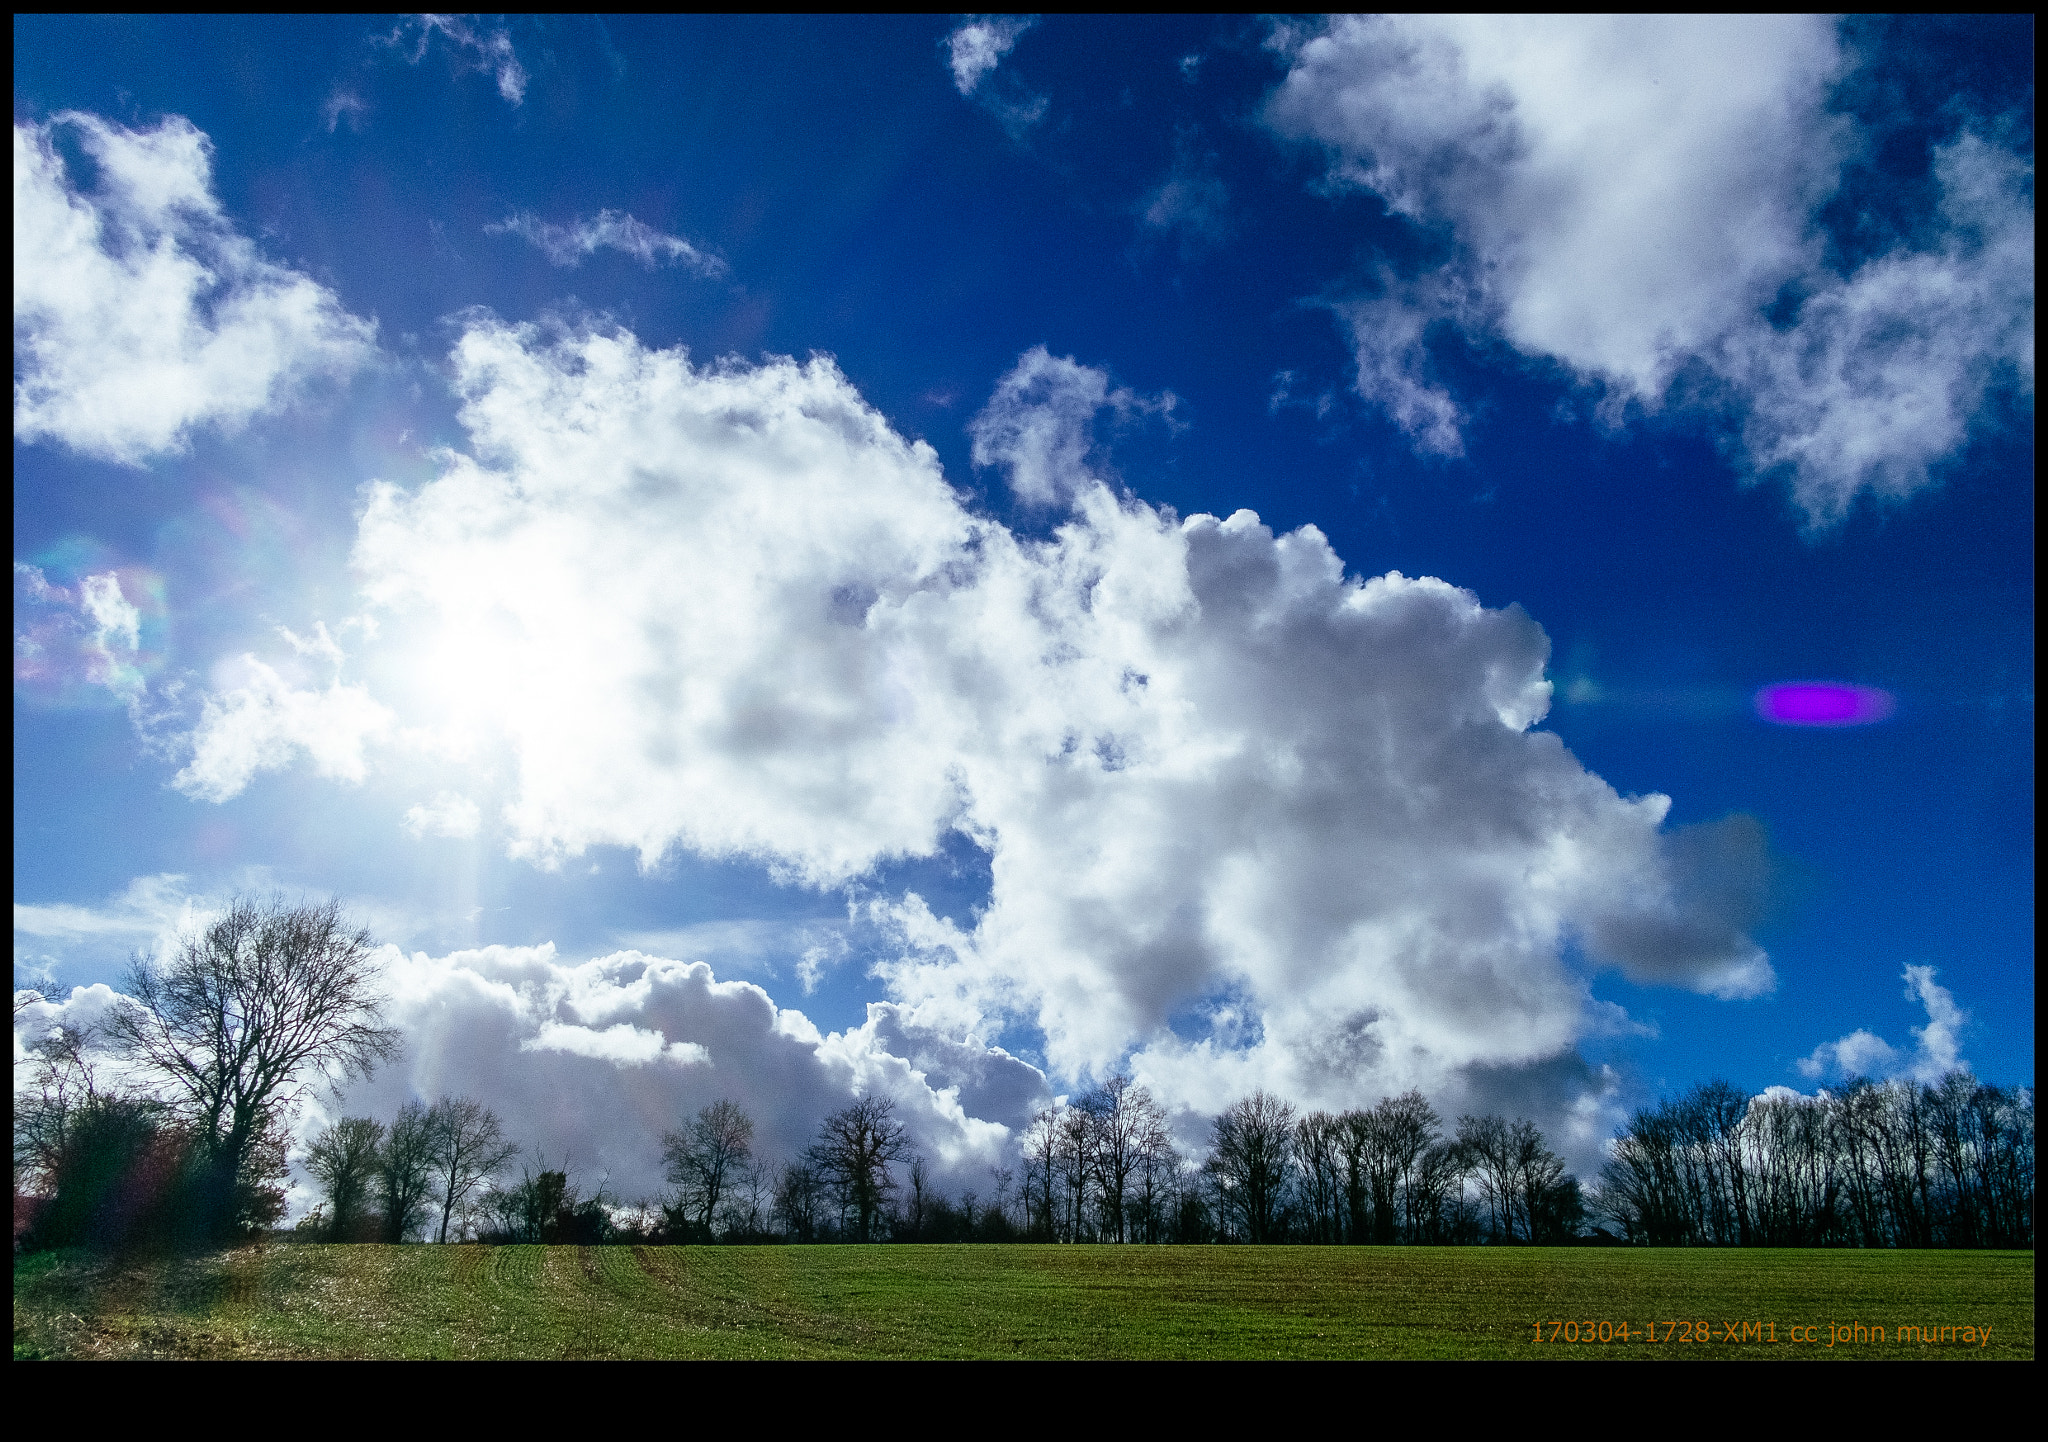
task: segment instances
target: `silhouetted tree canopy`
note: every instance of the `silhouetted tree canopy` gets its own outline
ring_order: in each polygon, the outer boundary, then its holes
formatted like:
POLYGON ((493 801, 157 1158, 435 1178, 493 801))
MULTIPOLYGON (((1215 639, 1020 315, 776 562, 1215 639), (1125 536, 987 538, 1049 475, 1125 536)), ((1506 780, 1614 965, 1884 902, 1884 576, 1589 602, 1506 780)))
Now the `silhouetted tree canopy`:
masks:
POLYGON ((111 1014, 108 1039, 163 1088, 196 1141, 202 1173, 196 1184, 208 1231, 220 1236, 247 1222, 236 1194, 252 1154, 308 1084, 363 1073, 396 1052, 399 1034, 381 1024, 382 998, 370 934, 345 920, 338 901, 293 905, 274 897, 264 902, 236 897, 223 915, 178 939, 167 959, 136 957, 126 982, 130 1003, 111 1014))

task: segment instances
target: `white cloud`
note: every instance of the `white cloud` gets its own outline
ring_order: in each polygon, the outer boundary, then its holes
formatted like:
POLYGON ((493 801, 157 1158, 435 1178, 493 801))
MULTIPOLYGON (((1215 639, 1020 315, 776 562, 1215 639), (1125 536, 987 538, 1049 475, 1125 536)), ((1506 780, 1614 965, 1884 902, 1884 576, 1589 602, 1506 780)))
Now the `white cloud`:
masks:
POLYGON ((132 465, 184 446, 193 430, 209 425, 228 431, 286 404, 315 377, 346 375, 372 357, 374 325, 349 314, 332 293, 308 277, 267 260, 226 220, 212 191, 208 140, 188 120, 173 116, 150 130, 131 131, 84 113, 65 112, 48 123, 14 126, 16 434, 23 441, 55 441, 88 454, 132 465), (94 164, 96 184, 76 185, 55 143, 58 130, 67 131, 94 164))
MULTIPOLYGON (((1276 536, 1249 512, 1181 520, 1111 491, 1088 469, 1087 435, 1099 409, 1133 408, 1100 372, 1034 349, 1002 383, 976 427, 977 460, 1009 465, 1019 494, 1071 504, 1053 537, 1033 542, 966 511, 926 447, 900 439, 827 360, 701 366, 618 333, 555 333, 474 320, 452 362, 477 458, 446 455, 441 476, 415 489, 369 488, 354 561, 383 624, 373 666, 402 735, 470 735, 518 778, 503 815, 511 851, 549 865, 597 843, 754 859, 788 880, 835 887, 961 833, 990 853, 989 904, 963 930, 911 896, 875 899, 863 916, 898 938, 885 980, 935 1037, 1035 1028, 1061 1076, 1097 1073, 1129 1055, 1179 1105, 1209 1107, 1226 1084, 1270 1084, 1310 1104, 1346 1104, 1414 1084, 1451 1094, 1566 1058, 1579 1038, 1626 1023, 1593 999, 1572 945, 1641 981, 1734 996, 1769 989, 1770 964, 1746 936, 1765 869, 1760 831, 1744 821, 1667 833, 1665 797, 1621 798, 1535 725, 1548 709, 1547 640, 1534 621, 1434 579, 1352 578, 1314 527, 1276 536)), ((1604 1087, 1579 1067, 1557 1086, 1604 1087)))
POLYGON ((959 26, 947 37, 948 60, 959 94, 971 96, 986 76, 995 69, 1024 33, 1037 23, 1036 17, 1009 17, 991 16, 974 19, 959 26))
POLYGON ((1178 399, 1169 391, 1149 400, 1124 387, 1111 387, 1107 373, 1049 353, 1042 344, 1027 351, 1002 379, 987 405, 969 425, 974 465, 1000 465, 1009 470, 1011 489, 1026 505, 1049 506, 1070 503, 1079 488, 1096 483, 1089 466, 1095 417, 1106 408, 1125 418, 1140 414, 1158 414, 1170 421, 1178 399))
POLYGON ((457 457, 441 479, 410 494, 387 485, 371 488, 355 554, 372 601, 391 610, 417 696, 409 712, 445 729, 503 733, 519 755, 520 792, 505 816, 519 853, 549 859, 601 842, 635 846, 650 863, 669 847, 760 858, 818 885, 860 874, 882 857, 927 854, 954 806, 952 688, 920 674, 928 659, 902 635, 947 625, 948 567, 983 526, 960 509, 927 446, 902 442, 825 360, 697 370, 678 352, 647 353, 628 337, 580 336, 544 346, 532 330, 480 323, 457 346, 453 364, 479 453, 503 459, 500 471, 457 457))
POLYGON ((516 233, 537 247, 555 266, 574 267, 585 257, 604 247, 621 251, 651 270, 664 261, 679 264, 704 277, 715 277, 726 273, 725 261, 705 252, 680 237, 660 233, 629 214, 605 208, 594 218, 577 220, 566 226, 543 222, 529 213, 518 213, 484 228, 488 234, 516 233))
POLYGON ((301 688, 253 655, 244 655, 238 664, 227 667, 227 683, 205 696, 201 718, 189 739, 192 758, 172 781, 176 788, 195 798, 221 803, 240 793, 257 774, 288 766, 302 753, 309 756, 320 775, 359 783, 366 774, 364 747, 390 730, 391 713, 362 686, 334 681, 323 689, 301 688))
POLYGON ((211 910, 185 890, 181 874, 165 873, 134 879, 104 907, 98 908, 61 903, 45 905, 14 903, 14 929, 17 934, 58 942, 105 936, 131 937, 148 936, 160 942, 187 929, 211 910))
POLYGON ((96 640, 102 647, 114 643, 131 652, 140 649, 140 611, 123 597, 117 576, 113 572, 87 576, 81 587, 81 605, 96 623, 96 640))
POLYGON ((1861 1028, 1833 1042, 1823 1043, 1795 1066, 1807 1078, 1866 1076, 1879 1077, 1907 1076, 1927 1084, 1958 1068, 1968 1069, 1969 1063, 1960 1057, 1960 1032, 1970 1019, 1948 990, 1935 982, 1936 968, 1910 965, 1903 970, 1907 999, 1920 1003, 1928 1016, 1927 1026, 1911 1028, 1916 1043, 1910 1051, 1901 1051, 1866 1029, 1861 1028))
POLYGON ((1870 261, 1846 278, 1829 278, 1804 302, 1795 324, 1779 330, 1758 323, 1731 333, 1719 365, 1748 400, 1745 444, 1757 467, 1789 470, 1796 499, 1815 528, 1839 523, 1861 492, 1898 500, 1927 484, 1931 467, 1960 446, 1990 384, 2006 369, 2032 384, 2034 240, 2030 166, 1968 132, 1936 153, 1945 230, 1938 250, 1893 252, 1870 261))
POLYGON ((1346 17, 1310 34, 1280 26, 1272 42, 1290 66, 1265 115, 1276 133, 1317 143, 1328 155, 1327 185, 1373 190, 1396 212, 1444 236, 1454 256, 1440 276, 1335 304, 1358 349, 1359 389, 1430 451, 1454 455, 1462 416, 1427 368, 1422 332, 1440 319, 1552 361, 1604 392, 1610 420, 1631 404, 1658 407, 1691 372, 1744 418, 1750 465, 1759 474, 1785 466, 1810 525, 1832 525, 1858 493, 1901 496, 1926 483, 1928 465, 1957 447, 1990 376, 2015 365, 2031 384, 2032 223, 2023 162, 1967 135, 1941 155, 1944 235, 1932 251, 1898 250, 1841 277, 1826 271, 1814 211, 1832 192, 1853 136, 1824 105, 1846 62, 1827 17, 1346 17), (1764 312, 1792 284, 1808 293, 1790 326, 1774 329, 1764 312))
POLYGON ((653 955, 714 963, 723 974, 754 973, 772 976, 787 972, 799 980, 806 995, 814 991, 828 969, 851 954, 847 922, 839 920, 804 920, 729 919, 694 923, 679 927, 618 932, 612 938, 621 946, 653 955))
POLYGON ((1889 1075, 1898 1070, 1899 1054, 1896 1049, 1868 1030, 1860 1028, 1834 1042, 1821 1044, 1809 1057, 1800 1059, 1797 1065, 1802 1075, 1813 1078, 1832 1073, 1844 1075, 1889 1075))
POLYGON ((1039 23, 1036 17, 987 16, 965 22, 949 34, 944 45, 956 88, 962 96, 972 98, 995 118, 1015 141, 1043 119, 1049 107, 1049 97, 1031 92, 1009 74, 997 75, 998 66, 1022 35, 1039 23))
POLYGON ((1427 333, 1432 325, 1459 314, 1463 308, 1439 276, 1405 284, 1383 274, 1380 294, 1334 301, 1331 308, 1349 327, 1353 340, 1356 391, 1379 408, 1410 438, 1419 453, 1449 458, 1463 456, 1466 413, 1446 387, 1428 378, 1427 333))
MULTIPOLYGON (((98 1032, 127 998, 102 982, 87 986, 74 986, 65 997, 17 990, 15 996, 13 1072, 16 1092, 32 1088, 36 1057, 34 1048, 59 1029, 72 1029, 92 1035, 98 1032)), ((119 1060, 94 1051, 89 1053, 97 1087, 113 1091, 136 1080, 119 1060)))
POLYGON ((521 103, 530 78, 519 60, 506 27, 500 25, 485 29, 464 17, 444 15, 416 15, 403 20, 382 43, 401 50, 410 47, 407 62, 416 66, 423 60, 435 35, 443 35, 453 48, 458 70, 478 70, 493 75, 500 97, 516 107, 521 103))
POLYGON ((660 1032, 638 1029, 627 1023, 618 1023, 602 1031, 555 1022, 546 1022, 535 1036, 520 1044, 523 1051, 553 1051, 605 1060, 620 1066, 635 1066, 662 1060, 680 1066, 703 1065, 709 1060, 709 1052, 700 1044, 692 1042, 666 1043, 660 1032))
MULTIPOLYGON (((875 1005, 863 1027, 823 1035, 799 1012, 780 1008, 753 984, 717 980, 710 966, 624 951, 579 964, 558 959, 551 945, 459 951, 439 958, 385 947, 386 1020, 402 1034, 400 1057, 339 1091, 311 1090, 292 1124, 301 1143, 340 1115, 369 1115, 387 1122, 406 1101, 468 1094, 493 1107, 526 1157, 569 1166, 579 1183, 627 1201, 664 1193, 660 1138, 717 1099, 737 1100, 756 1121, 756 1152, 771 1161, 792 1160, 814 1140, 820 1121, 864 1092, 888 1097, 944 1186, 981 1185, 988 1165, 1004 1159, 1010 1138, 1050 1096, 1040 1072, 998 1048, 937 1036, 902 1007, 875 1005)), ((15 1085, 27 1081, 29 1048, 56 1025, 91 1026, 124 1001, 111 987, 96 983, 56 1000, 18 1001, 15 1017, 15 1085)), ((134 1081, 114 1062, 102 1062, 101 1082, 134 1081)), ((314 1200, 302 1184, 297 1199, 301 1211, 314 1200)))

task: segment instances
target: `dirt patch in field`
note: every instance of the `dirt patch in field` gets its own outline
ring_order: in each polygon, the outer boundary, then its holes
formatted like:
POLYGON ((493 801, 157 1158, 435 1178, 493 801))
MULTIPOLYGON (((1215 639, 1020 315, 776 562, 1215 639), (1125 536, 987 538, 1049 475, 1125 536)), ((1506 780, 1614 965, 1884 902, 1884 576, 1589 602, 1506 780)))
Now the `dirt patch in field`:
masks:
POLYGON ((674 1276, 657 1262, 648 1247, 636 1245, 631 1249, 635 1265, 642 1274, 670 1291, 678 1290, 679 1284, 674 1276))

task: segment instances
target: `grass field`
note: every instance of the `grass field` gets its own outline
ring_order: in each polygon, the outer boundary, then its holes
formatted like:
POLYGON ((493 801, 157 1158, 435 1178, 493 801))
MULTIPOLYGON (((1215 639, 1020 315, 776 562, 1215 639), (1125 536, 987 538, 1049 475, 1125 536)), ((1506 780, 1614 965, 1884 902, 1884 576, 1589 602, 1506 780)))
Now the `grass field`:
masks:
POLYGON ((189 1259, 123 1263, 72 1251, 16 1259, 14 1352, 16 1357, 673 1358, 1572 1358, 2034 1358, 2032 1253, 1538 1249, 958 1246, 770 1247, 313 1246, 288 1244, 246 1248, 189 1259), (1955 1331, 1899 1342, 1898 1326, 1988 1329, 1988 1342, 1955 1331), (1885 1341, 1839 1339, 1838 1326, 1883 1327, 1885 1341), (1633 1340, 1598 1341, 1601 1322, 1634 1332, 1633 1340))

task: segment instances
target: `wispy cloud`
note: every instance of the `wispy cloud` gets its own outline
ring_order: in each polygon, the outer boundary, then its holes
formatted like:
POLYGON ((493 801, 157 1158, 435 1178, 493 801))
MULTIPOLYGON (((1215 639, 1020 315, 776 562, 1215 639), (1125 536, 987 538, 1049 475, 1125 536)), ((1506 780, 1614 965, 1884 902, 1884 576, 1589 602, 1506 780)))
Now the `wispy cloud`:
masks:
MULTIPOLYGON (((146 692, 149 671, 159 657, 144 648, 145 617, 141 608, 129 599, 120 570, 109 570, 85 575, 72 587, 52 583, 39 566, 15 561, 14 672, 16 684, 35 696, 63 701, 64 693, 100 688, 100 693, 137 711, 146 692)), ((131 573, 130 583, 152 604, 151 629, 161 630, 161 597, 147 594, 148 580, 131 573)))
POLYGON ((1042 344, 1027 351, 1001 381, 985 408, 969 423, 973 462, 978 466, 1003 466, 1009 473, 1012 492, 1027 505, 1046 506, 1071 502, 1080 487, 1092 486, 1098 477, 1089 469, 1095 419, 1104 409, 1124 418, 1146 414, 1163 417, 1171 427, 1178 399, 1171 391, 1145 398, 1126 387, 1112 386, 1106 371, 1050 354, 1042 344))
POLYGON ((406 830, 416 837, 433 836, 456 839, 466 839, 476 835, 482 822, 479 806, 468 797, 452 791, 441 791, 431 803, 412 806, 405 814, 404 823, 406 830))
POLYGON ((1025 33, 1038 24, 1037 16, 982 16, 967 21, 951 31, 943 45, 957 92, 972 99, 994 117, 1013 139, 1019 139, 1043 119, 1049 106, 1049 97, 1031 92, 1013 76, 997 74, 999 65, 1025 33))
POLYGON ((137 951, 159 953, 178 936, 214 914, 215 902, 190 890, 184 875, 167 873, 133 879, 122 891, 97 904, 15 902, 13 963, 17 980, 45 989, 54 986, 59 973, 90 965, 104 975, 116 971, 137 951))
POLYGON ((1198 150, 1193 134, 1183 133, 1177 140, 1175 162, 1170 174, 1141 200, 1139 216, 1148 227, 1176 236, 1184 260, 1222 245, 1230 235, 1229 188, 1215 172, 1215 157, 1198 150))
POLYGON ((422 62, 435 36, 442 36, 454 50, 458 69, 483 71, 493 76, 500 96, 515 107, 522 102, 529 80, 528 73, 519 60, 507 29, 503 25, 481 26, 467 17, 431 14, 408 17, 400 22, 382 42, 399 51, 411 65, 422 62))
POLYGON ((321 105, 320 114, 327 131, 333 134, 345 120, 352 131, 360 131, 365 124, 370 108, 367 102, 355 91, 337 87, 321 105))
POLYGON ((704 251, 680 237, 661 233, 629 214, 605 208, 594 218, 577 219, 566 226, 545 222, 524 211, 485 227, 486 234, 514 234, 532 243, 555 266, 574 267, 600 249, 614 249, 632 257, 651 270, 664 263, 680 265, 706 278, 724 275, 728 268, 722 259, 704 251))
POLYGON ((993 72, 1023 34, 1037 23, 1036 17, 1016 17, 988 16, 967 21, 948 35, 946 42, 949 62, 956 87, 962 96, 971 96, 986 76, 993 72))

